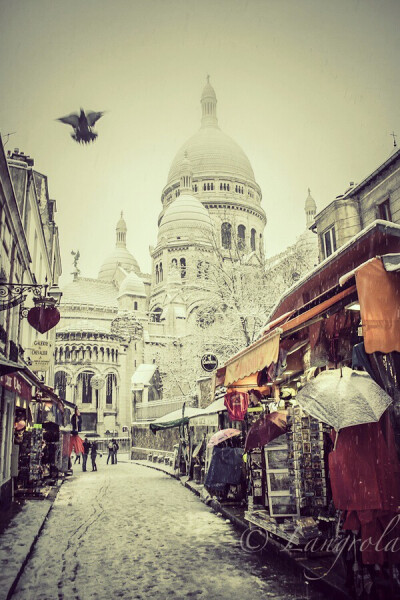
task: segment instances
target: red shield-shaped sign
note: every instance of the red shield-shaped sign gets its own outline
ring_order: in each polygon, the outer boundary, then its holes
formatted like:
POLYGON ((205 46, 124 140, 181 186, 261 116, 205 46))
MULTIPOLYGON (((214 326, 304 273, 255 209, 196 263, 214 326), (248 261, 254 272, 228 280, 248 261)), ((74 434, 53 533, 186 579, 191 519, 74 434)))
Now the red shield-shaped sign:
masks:
POLYGON ((42 334, 48 331, 58 324, 60 318, 60 314, 57 308, 53 307, 36 306, 36 307, 30 309, 27 317, 28 321, 31 326, 42 334))

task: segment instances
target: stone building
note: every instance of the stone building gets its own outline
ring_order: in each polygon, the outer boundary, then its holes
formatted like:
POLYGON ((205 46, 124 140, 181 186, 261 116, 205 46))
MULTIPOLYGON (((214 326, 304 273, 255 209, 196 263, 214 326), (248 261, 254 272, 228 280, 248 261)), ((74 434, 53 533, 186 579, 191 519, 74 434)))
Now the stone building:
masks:
MULTIPOLYGON (((163 390, 157 366, 157 353, 186 334, 188 322, 201 306, 207 292, 205 284, 217 252, 225 260, 234 260, 238 253, 245 257, 248 264, 264 262, 264 232, 266 216, 261 204, 262 194, 248 159, 240 146, 218 128, 215 92, 208 80, 200 99, 202 114, 200 129, 182 145, 173 159, 166 184, 161 195, 162 209, 159 218, 156 244, 150 248, 153 269, 150 275, 141 272, 139 265, 127 248, 128 228, 122 216, 117 224, 115 248, 104 261, 96 279, 82 278, 77 271, 74 280, 63 289, 61 322, 57 332, 56 360, 57 364, 56 385, 67 399, 77 403, 83 417, 84 431, 95 431, 102 436, 113 431, 121 435, 123 428, 131 426, 132 421, 145 422, 180 407, 185 399, 179 389, 163 390)), ((307 219, 311 219, 316 209, 309 200, 307 219)), ((316 237, 307 230, 306 236, 316 237)))
POLYGON ((36 341, 44 342, 54 349, 55 329, 41 335, 29 325, 26 319, 22 317, 21 306, 32 307, 33 286, 37 286, 38 295, 45 293, 43 287, 46 283, 50 291, 55 291, 61 270, 58 230, 55 220, 56 202, 49 197, 47 177, 34 169, 34 160, 17 149, 5 156, 3 145, 0 138, 0 376, 0 505, 8 503, 12 496, 13 463, 12 459, 13 441, 14 423, 17 409, 26 410, 33 394, 42 383, 52 385, 54 377, 54 360, 50 358, 48 371, 34 372, 29 369, 27 361, 29 351, 36 341), (29 286, 21 290, 20 286, 29 286))
POLYGON ((389 221, 400 225, 400 151, 395 148, 389 158, 380 165, 359 184, 351 182, 348 189, 343 194, 338 196, 320 212, 316 215, 312 229, 318 234, 319 252, 320 261, 324 260, 339 248, 345 244, 358 233, 376 220, 389 221))

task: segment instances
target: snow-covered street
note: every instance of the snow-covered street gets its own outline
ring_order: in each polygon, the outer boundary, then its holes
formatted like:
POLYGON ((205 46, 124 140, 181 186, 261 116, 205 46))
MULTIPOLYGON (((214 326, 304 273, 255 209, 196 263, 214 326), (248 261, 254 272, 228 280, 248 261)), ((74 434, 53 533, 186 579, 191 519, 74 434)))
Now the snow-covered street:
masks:
POLYGON ((322 598, 327 596, 307 587, 302 580, 287 566, 280 566, 274 557, 268 563, 257 554, 245 554, 240 545, 240 533, 175 480, 160 472, 127 462, 106 466, 104 455, 98 464, 99 471, 82 473, 79 466, 72 478, 62 486, 46 524, 12 598, 26 600, 76 600, 153 599, 176 598, 262 600, 268 597, 279 599, 322 598))

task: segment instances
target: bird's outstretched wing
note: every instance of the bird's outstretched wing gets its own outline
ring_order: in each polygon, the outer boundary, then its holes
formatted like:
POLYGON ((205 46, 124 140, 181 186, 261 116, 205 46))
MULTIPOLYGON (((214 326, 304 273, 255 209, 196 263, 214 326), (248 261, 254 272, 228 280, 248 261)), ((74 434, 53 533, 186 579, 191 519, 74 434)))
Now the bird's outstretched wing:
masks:
POLYGON ((92 111, 88 111, 86 114, 86 116, 89 127, 92 127, 98 119, 99 119, 104 115, 104 111, 96 112, 92 111))
POLYGON ((79 127, 79 117, 77 113, 71 113, 71 114, 64 117, 58 118, 57 120, 63 123, 68 124, 75 128, 79 127))

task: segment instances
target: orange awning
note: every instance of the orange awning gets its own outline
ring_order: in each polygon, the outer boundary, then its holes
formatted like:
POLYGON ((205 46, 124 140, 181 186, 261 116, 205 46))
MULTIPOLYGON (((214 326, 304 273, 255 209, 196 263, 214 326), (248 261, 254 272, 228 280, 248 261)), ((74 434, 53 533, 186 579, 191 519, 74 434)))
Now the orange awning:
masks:
POLYGON ((298 327, 299 326, 305 324, 312 319, 323 313, 332 306, 352 293, 356 291, 356 287, 357 286, 353 285, 332 297, 319 304, 305 312, 301 314, 287 322, 281 325, 282 332, 287 332, 298 327))
POLYGON ((227 386, 259 371, 273 362, 277 362, 279 351, 279 345, 281 329, 277 327, 272 333, 262 338, 233 357, 226 363, 225 386, 227 386))
POLYGON ((363 328, 365 351, 369 353, 380 352, 387 353, 400 350, 400 275, 395 272, 387 272, 384 267, 381 258, 375 258, 358 270, 355 274, 363 328))

